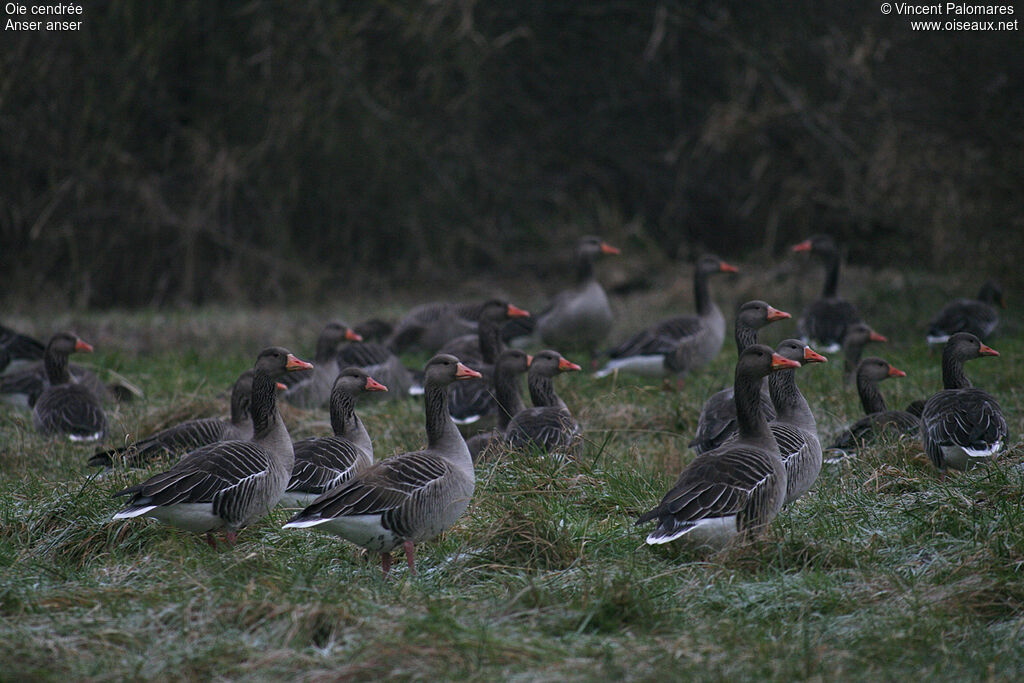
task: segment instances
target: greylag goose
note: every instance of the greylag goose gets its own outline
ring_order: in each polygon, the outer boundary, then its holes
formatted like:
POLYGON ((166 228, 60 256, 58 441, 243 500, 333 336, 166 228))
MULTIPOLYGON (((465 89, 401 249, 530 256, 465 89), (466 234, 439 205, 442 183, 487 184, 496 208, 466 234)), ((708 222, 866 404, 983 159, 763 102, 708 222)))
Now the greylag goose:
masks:
POLYGON ((976 299, 959 298, 947 304, 930 322, 926 338, 929 344, 945 344, 951 335, 961 332, 966 332, 974 335, 984 342, 997 330, 999 322, 999 314, 995 306, 1005 307, 1002 288, 994 281, 989 280, 982 286, 976 299))
MULTIPOLYGON (((733 398, 733 387, 730 386, 714 394, 705 401, 699 417, 695 437, 689 444, 698 454, 712 450, 720 445, 729 437, 736 432, 736 413, 733 398)), ((789 313, 776 309, 765 302, 756 300, 745 303, 737 312, 734 331, 737 356, 750 346, 758 343, 758 330, 771 322, 791 318, 789 313)), ((774 419, 775 413, 766 384, 762 382, 762 407, 768 420, 774 419)))
MULTIPOLYGON (((621 251, 595 236, 584 236, 578 243, 575 251, 576 267, 576 281, 574 286, 555 295, 547 307, 536 317, 514 321, 506 326, 505 335, 506 339, 532 335, 545 345, 563 348, 586 349, 593 356, 609 335, 613 324, 613 315, 605 291, 595 277, 594 260, 604 255, 617 255, 621 251)), ((524 340, 519 340, 515 345, 523 345, 524 340)))
POLYGON ((280 503, 286 507, 305 507, 326 491, 340 485, 360 469, 373 464, 373 446, 365 427, 355 411, 355 401, 365 392, 385 392, 389 389, 359 368, 351 367, 343 370, 336 380, 331 392, 330 413, 333 436, 321 438, 309 438, 294 443, 295 461, 291 477, 280 503))
POLYGON ((830 235, 818 234, 792 247, 792 252, 808 252, 819 256, 824 260, 826 267, 826 276, 821 297, 807 307, 798 322, 798 329, 805 341, 820 347, 826 354, 838 351, 841 347, 847 325, 860 321, 860 317, 853 304, 839 297, 837 293, 841 257, 839 247, 830 235))
POLYGON ((322 407, 328 401, 334 381, 341 369, 337 357, 340 347, 350 341, 362 341, 362 338, 344 323, 332 321, 325 325, 318 338, 313 369, 307 372, 297 373, 286 378, 284 383, 289 386, 284 395, 285 400, 294 405, 306 408, 322 407))
POLYGON ((981 389, 973 388, 963 369, 963 362, 984 356, 999 356, 998 352, 982 343, 976 336, 968 333, 955 333, 945 344, 942 361, 943 390, 928 398, 921 414, 922 439, 925 452, 943 475, 948 467, 962 470, 997 456, 1007 436, 1007 425, 1000 405, 991 395, 981 389))
POLYGON ((485 416, 497 414, 498 408, 492 389, 494 365, 498 356, 504 349, 501 333, 501 326, 510 319, 528 317, 530 313, 502 300, 495 299, 488 302, 482 308, 478 322, 478 333, 457 338, 444 345, 441 352, 458 357, 465 364, 482 374, 482 379, 459 382, 452 387, 449 396, 449 408, 456 423, 461 425, 474 424, 485 416))
POLYGON ((847 383, 853 381, 865 347, 870 342, 888 343, 888 338, 878 333, 867 324, 863 322, 858 322, 848 325, 844 334, 842 346, 844 357, 844 376, 847 383))
POLYGON ((45 350, 43 363, 46 369, 48 386, 43 390, 34 404, 33 422, 38 432, 45 434, 67 434, 72 441, 93 441, 101 439, 107 432, 107 421, 98 396, 85 385, 73 382, 68 366, 69 355, 74 352, 93 352, 93 347, 76 336, 67 332, 56 334, 50 339, 45 350))
MULTIPOLYGON (((784 505, 788 505, 807 492, 818 478, 822 465, 822 451, 816 428, 816 422, 808 404, 797 386, 794 368, 771 374, 768 381, 771 398, 777 418, 769 424, 779 449, 779 453, 785 467, 787 484, 784 505)), ((827 362, 826 358, 813 350, 802 341, 791 339, 780 342, 775 353, 791 361, 797 361, 802 364, 827 362)))
MULTIPOLYGON (((90 466, 112 467, 115 463, 130 467, 142 467, 159 458, 190 452, 204 446, 223 441, 251 439, 253 434, 250 407, 253 369, 248 369, 241 374, 232 387, 230 402, 230 416, 227 420, 220 418, 201 418, 187 421, 162 430, 132 444, 96 453, 87 461, 90 466)), ((285 385, 279 384, 278 389, 284 389, 285 385)))
POLYGON ((675 375, 681 379, 688 372, 706 365, 718 354, 724 340, 725 321, 718 306, 711 300, 708 287, 708 278, 715 273, 735 273, 738 269, 714 256, 706 255, 698 259, 694 272, 694 292, 697 314, 670 318, 638 333, 609 352, 611 359, 594 376, 600 378, 620 370, 646 376, 668 376, 675 375))
POLYGON ((647 544, 664 544, 685 536, 696 544, 722 548, 742 535, 755 534, 773 520, 784 503, 787 484, 785 467, 779 455, 778 447, 761 408, 760 394, 762 379, 774 371, 800 366, 799 362, 788 360, 772 352, 769 347, 758 344, 749 347, 740 355, 736 368, 734 388, 738 426, 738 434, 717 449, 698 456, 686 467, 658 506, 638 517, 637 526, 656 519, 658 527, 646 537, 647 544))
POLYGON ((554 391, 553 377, 560 373, 581 370, 580 366, 565 359, 557 351, 545 350, 536 354, 529 365, 528 388, 534 408, 521 410, 512 417, 506 429, 506 442, 513 448, 538 448, 550 454, 576 459, 582 446, 580 427, 564 402, 554 391))
POLYGON ((478 303, 459 304, 447 302, 432 302, 415 307, 397 324, 388 339, 386 345, 397 354, 412 348, 418 348, 433 353, 450 340, 460 336, 475 333, 482 304, 478 303))
POLYGON ((415 573, 414 546, 436 536, 455 523, 467 508, 475 488, 475 477, 472 460, 464 440, 450 417, 447 404, 447 389, 452 382, 466 378, 479 377, 479 373, 463 365, 453 356, 437 355, 426 364, 424 386, 427 446, 424 450, 399 454, 359 471, 339 486, 325 493, 286 523, 283 528, 317 527, 371 551, 381 553, 383 574, 387 576, 391 565, 391 551, 400 545, 404 548, 410 572, 415 573))
POLYGON ((0 364, 0 372, 17 370, 24 365, 42 360, 45 348, 44 344, 35 338, 19 333, 8 327, 0 325, 0 355, 4 356, 7 362, 0 364))
MULTIPOLYGON (((0 376, 0 396, 6 402, 27 407, 33 407, 41 394, 50 384, 45 362, 39 361, 23 365, 19 369, 0 376)), ((67 365, 70 383, 82 385, 101 401, 108 401, 114 398, 111 388, 105 385, 94 372, 78 364, 72 363, 67 365)))
POLYGON ((399 357, 383 344, 371 342, 347 344, 338 352, 337 361, 340 368, 357 367, 388 388, 388 392, 374 394, 374 396, 386 396, 395 399, 409 395, 415 384, 412 372, 403 365, 399 357))
POLYGON ((888 410, 886 403, 877 385, 880 381, 895 377, 905 377, 906 373, 880 358, 870 356, 860 361, 856 371, 856 379, 858 392, 865 416, 840 433, 829 448, 831 450, 854 451, 880 434, 887 431, 899 435, 917 435, 920 425, 919 416, 906 411, 888 410))
POLYGON ((112 518, 122 519, 146 516, 191 532, 206 533, 208 542, 215 548, 214 531, 223 529, 228 545, 233 545, 239 530, 268 513, 279 501, 290 478, 294 462, 294 453, 288 431, 276 407, 276 380, 287 372, 313 368, 311 364, 300 360, 283 348, 269 347, 258 355, 253 369, 251 411, 253 424, 253 438, 248 441, 227 441, 209 445, 193 451, 168 470, 113 495, 129 497, 129 503, 112 518))
POLYGON ((481 454, 491 443, 504 442, 505 433, 512 417, 523 411, 525 407, 521 397, 518 376, 527 372, 533 358, 519 349, 509 349, 502 352, 495 363, 493 371, 493 383, 494 397, 498 407, 496 425, 493 430, 475 435, 467 439, 467 445, 475 463, 481 454))

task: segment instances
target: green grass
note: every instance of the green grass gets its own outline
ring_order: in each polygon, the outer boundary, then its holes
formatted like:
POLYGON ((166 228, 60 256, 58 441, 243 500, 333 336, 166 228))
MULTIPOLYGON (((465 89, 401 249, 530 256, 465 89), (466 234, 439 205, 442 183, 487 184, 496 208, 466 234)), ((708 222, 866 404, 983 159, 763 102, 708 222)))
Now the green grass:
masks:
MULTIPOLYGON (((915 442, 886 442, 824 471, 813 491, 779 517, 761 538, 710 557, 683 546, 648 548, 632 519, 657 502, 692 455, 687 449, 702 400, 729 380, 734 355, 730 343, 711 367, 689 379, 681 394, 624 378, 597 381, 583 374, 558 379, 559 388, 586 428, 588 443, 580 464, 558 464, 539 456, 504 454, 479 467, 474 503, 454 529, 418 549, 419 576, 411 578, 400 560, 388 581, 381 578, 378 559, 326 535, 280 529, 289 514, 282 509, 243 532, 234 550, 215 552, 194 536, 144 520, 110 521, 117 505, 109 495, 146 474, 124 471, 97 478, 83 464, 92 448, 42 438, 33 433, 29 414, 6 407, 0 414, 0 680, 276 680, 397 679, 558 680, 1017 680, 1024 674, 1024 472, 1021 467, 1023 340, 1011 332, 991 342, 1003 357, 971 362, 968 374, 1000 399, 1011 426, 1011 448, 993 466, 940 479, 915 442)), ((112 442, 194 415, 226 412, 226 388, 264 342, 284 343, 308 355, 315 333, 315 312, 234 314, 213 309, 190 314, 119 313, 60 320, 98 341, 93 364, 114 369, 146 389, 145 401, 111 408, 112 442), (127 343, 114 333, 119 327, 133 331, 127 343)), ((899 407, 938 388, 939 360, 874 289, 864 291, 869 321, 896 341, 870 348, 910 374, 882 385, 889 404, 899 407)), ((832 364, 801 369, 800 380, 825 436, 859 415, 854 389, 841 385, 839 355, 832 364)), ((380 457, 420 445, 423 441, 421 404, 409 400, 367 405, 362 412, 380 457)), ((294 437, 325 432, 326 412, 284 409, 294 437)), ((667 301, 637 294, 646 307, 618 301, 623 331, 638 326, 642 310, 672 311, 667 301)), ((716 288, 722 301, 750 298, 743 281, 716 288)), ((773 341, 795 333, 785 322, 765 335, 773 341)), ((771 301, 797 313, 801 304, 771 301)))

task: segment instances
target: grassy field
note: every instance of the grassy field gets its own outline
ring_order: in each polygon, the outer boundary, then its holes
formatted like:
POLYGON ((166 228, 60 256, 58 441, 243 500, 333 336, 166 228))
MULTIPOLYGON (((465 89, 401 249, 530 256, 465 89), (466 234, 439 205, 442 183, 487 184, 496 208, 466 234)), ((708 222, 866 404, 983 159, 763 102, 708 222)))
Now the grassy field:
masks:
MULTIPOLYGON (((711 368, 691 378, 681 393, 667 392, 658 383, 577 375, 558 379, 559 390, 585 426, 588 442, 582 462, 561 466, 534 455, 507 454, 478 468, 476 494, 467 515, 444 536, 418 548, 420 576, 410 577, 402 561, 384 581, 377 560, 330 536, 279 529, 290 513, 281 509, 242 533, 234 550, 215 552, 197 537, 144 520, 110 521, 117 507, 109 494, 146 476, 134 470, 98 478, 83 464, 93 448, 38 437, 26 411, 0 408, 0 680, 335 680, 339 679, 612 680, 1019 680, 1024 674, 1024 482, 1020 436, 1024 431, 1024 342, 1011 318, 1006 334, 991 341, 1003 357, 969 363, 968 374, 1001 401, 1010 423, 1011 448, 992 466, 941 480, 915 441, 885 442, 852 460, 826 467, 815 488, 752 543, 707 557, 681 546, 651 549, 632 520, 657 502, 692 455, 687 448, 703 398, 729 381, 734 355, 730 341, 711 368)), ((38 333, 69 326, 98 347, 90 363, 115 370, 146 389, 146 400, 110 409, 113 442, 195 415, 226 413, 225 388, 268 341, 309 356, 323 311, 234 312, 206 308, 198 312, 60 315, 4 320, 38 333)), ((940 384, 939 358, 923 345, 923 322, 946 294, 892 274, 850 274, 849 294, 892 344, 868 348, 909 373, 881 385, 892 407, 932 393, 940 384)), ((838 353, 830 364, 801 370, 800 383, 816 414, 823 439, 860 414, 853 388, 842 385, 838 353)), ((422 406, 410 400, 366 405, 361 411, 380 457, 422 444, 422 406)), ((662 312, 691 310, 689 280, 666 276, 658 290, 615 300, 623 332, 662 312)), ((818 285, 779 284, 759 296, 796 314, 818 285)), ((283 409, 294 438, 329 431, 326 412, 283 409)), ((756 280, 726 279, 712 287, 724 310, 762 289, 756 280)), ((765 335, 771 342, 795 334, 795 325, 780 322, 765 335)), ((374 308, 344 312, 353 322, 374 308)))

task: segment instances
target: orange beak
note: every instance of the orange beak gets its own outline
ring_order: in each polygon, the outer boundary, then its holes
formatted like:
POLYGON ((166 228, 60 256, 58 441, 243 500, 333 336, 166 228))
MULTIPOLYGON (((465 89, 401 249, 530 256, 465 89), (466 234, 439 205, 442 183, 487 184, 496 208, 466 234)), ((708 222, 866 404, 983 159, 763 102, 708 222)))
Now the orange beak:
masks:
POLYGON ((804 346, 804 356, 803 358, 804 362, 813 362, 817 363, 822 362, 828 362, 827 358, 813 350, 808 346, 804 346))
POLYGON ((350 328, 347 328, 345 335, 345 339, 349 341, 355 341, 359 342, 363 341, 363 337, 350 328))
POLYGON ((600 246, 600 249, 603 254, 612 255, 618 255, 621 253, 619 249, 606 243, 602 242, 600 246))
POLYGON ((581 370, 581 366, 571 362, 564 358, 560 358, 558 368, 560 372, 571 371, 577 371, 581 370))
POLYGON ((890 364, 888 374, 889 377, 906 377, 906 372, 896 368, 890 364))
POLYGON ((810 240, 806 240, 793 246, 791 250, 793 252, 810 252, 812 249, 812 244, 810 240))
POLYGON ((508 304, 507 309, 506 316, 510 318, 524 317, 528 317, 531 315, 527 310, 521 309, 511 304, 508 304))
POLYGON ((285 370, 290 371, 313 369, 313 364, 299 359, 292 354, 288 354, 285 370))
POLYGON ((459 379, 478 378, 482 378, 482 374, 466 366, 460 362, 457 365, 457 369, 455 377, 459 379))
POLYGON ((772 306, 768 306, 767 314, 766 319, 770 322, 785 319, 793 317, 787 312, 776 309, 772 306))
POLYGON ((76 342, 74 350, 78 352, 93 352, 93 347, 89 344, 83 340, 79 338, 76 342))
POLYGON ((772 358, 772 364, 771 366, 773 370, 778 370, 790 368, 798 368, 802 366, 800 362, 787 359, 776 353, 773 353, 772 358))
POLYGON ((739 272, 738 268, 723 261, 719 263, 720 272, 729 273, 735 273, 739 272))
POLYGON ((889 341, 888 338, 880 334, 873 330, 870 331, 869 337, 869 341, 876 342, 881 342, 886 343, 889 341))
POLYGON ((979 355, 986 356, 1000 356, 999 352, 984 344, 980 344, 979 351, 979 355))
POLYGON ((527 367, 528 367, 532 364, 533 360, 533 356, 529 355, 527 355, 527 367))
POLYGON ((371 377, 367 377, 366 384, 365 382, 364 389, 366 391, 382 391, 387 392, 388 388, 384 385, 377 381, 371 377))

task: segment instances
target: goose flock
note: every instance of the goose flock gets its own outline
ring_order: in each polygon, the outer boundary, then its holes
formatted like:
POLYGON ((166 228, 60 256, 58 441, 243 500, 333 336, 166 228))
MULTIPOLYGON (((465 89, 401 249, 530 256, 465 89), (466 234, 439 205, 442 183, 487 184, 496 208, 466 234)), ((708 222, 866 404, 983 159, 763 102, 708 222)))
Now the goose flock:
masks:
MULTIPOLYGON (((609 300, 596 275, 596 261, 621 252, 599 238, 587 236, 576 247, 576 282, 536 315, 500 298, 471 304, 435 302, 418 306, 393 325, 376 319, 355 327, 335 320, 322 327, 312 364, 277 346, 264 348, 231 388, 230 417, 192 419, 119 447, 95 451, 87 461, 93 467, 128 469, 164 464, 167 468, 114 494, 125 501, 113 520, 145 517, 201 535, 216 549, 219 532, 230 547, 240 531, 281 504, 296 511, 283 528, 324 531, 379 555, 385 576, 391 568, 393 550, 403 548, 410 572, 415 573, 415 546, 442 534, 464 514, 475 492, 475 465, 504 451, 532 451, 567 462, 580 458, 587 430, 556 390, 561 375, 584 370, 561 353, 588 352, 595 379, 636 375, 674 379, 682 391, 685 378, 704 369, 722 351, 727 320, 711 295, 711 277, 738 270, 714 255, 699 256, 693 270, 695 312, 655 322, 606 349, 615 322, 609 300), (373 396, 399 398, 423 395, 426 447, 376 460, 372 437, 357 414, 357 402, 373 396), (305 408, 329 408, 331 434, 293 442, 277 407, 280 400, 305 408), (420 372, 403 366, 400 354, 413 348, 434 355, 420 372), (520 385, 525 374, 531 406, 525 404, 520 385)), ((998 456, 1007 441, 1007 425, 998 401, 966 378, 964 362, 1000 354, 985 343, 998 327, 1002 292, 994 281, 985 283, 976 299, 953 300, 928 322, 927 342, 942 345, 942 390, 901 410, 889 410, 878 383, 907 374, 879 356, 861 357, 867 344, 887 341, 862 319, 854 304, 838 296, 841 248, 831 236, 816 235, 793 246, 792 251, 821 257, 826 269, 822 295, 796 319, 801 339, 785 339, 773 349, 758 342, 759 330, 794 316, 759 299, 744 303, 734 314, 735 382, 706 399, 690 445, 696 454, 658 504, 639 515, 636 525, 656 524, 645 536, 649 545, 680 541, 716 549, 762 532, 779 513, 813 488, 823 465, 823 450, 849 454, 883 435, 918 439, 942 477, 950 469, 963 470, 998 456), (822 445, 814 412, 797 383, 806 366, 826 362, 825 354, 843 350, 845 382, 855 383, 865 416, 822 445)), ((92 372, 68 362, 71 354, 92 352, 92 346, 71 332, 57 332, 45 344, 0 325, 0 398, 30 408, 36 431, 77 441, 101 442, 110 431, 103 406, 117 398, 92 372)))

